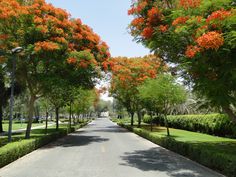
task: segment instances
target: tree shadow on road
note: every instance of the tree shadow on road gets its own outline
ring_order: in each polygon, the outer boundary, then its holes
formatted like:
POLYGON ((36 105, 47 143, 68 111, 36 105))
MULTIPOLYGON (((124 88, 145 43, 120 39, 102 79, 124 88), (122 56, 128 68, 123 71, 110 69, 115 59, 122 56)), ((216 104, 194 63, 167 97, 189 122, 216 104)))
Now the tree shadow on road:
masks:
POLYGON ((171 177, 222 177, 221 175, 217 176, 216 174, 212 175, 211 174, 207 172, 207 174, 203 172, 206 169, 198 165, 196 165, 189 160, 181 156, 177 156, 173 153, 161 148, 152 148, 148 150, 137 150, 132 152, 128 152, 123 156, 120 158, 126 162, 119 165, 123 165, 137 168, 143 171, 148 171, 165 172, 171 177))
POLYGON ((97 132, 101 132, 116 133, 126 133, 130 132, 125 129, 117 126, 108 126, 104 128, 105 127, 102 127, 99 128, 99 126, 97 129, 93 130, 90 131, 97 132))
POLYGON ((83 146, 88 145, 94 143, 102 143, 109 140, 108 138, 103 138, 100 136, 88 136, 80 134, 76 132, 58 140, 43 147, 42 149, 45 149, 59 147, 66 147, 83 146))

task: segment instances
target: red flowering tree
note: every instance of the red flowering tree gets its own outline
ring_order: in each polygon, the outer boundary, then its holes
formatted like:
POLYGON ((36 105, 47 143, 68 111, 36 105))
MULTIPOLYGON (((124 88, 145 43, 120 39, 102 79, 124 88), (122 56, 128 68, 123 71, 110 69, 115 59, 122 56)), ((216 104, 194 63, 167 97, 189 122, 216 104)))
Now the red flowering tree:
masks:
MULTIPOLYGON (((0 46, 1 50, 8 51, 15 47, 20 46, 24 48, 24 52, 19 56, 19 60, 17 60, 17 76, 19 80, 26 85, 30 93, 29 108, 29 121, 26 133, 26 138, 30 138, 30 133, 33 114, 34 102, 40 97, 44 96, 45 92, 54 91, 52 86, 50 90, 50 84, 53 84, 59 80, 66 81, 66 83, 71 85, 89 88, 93 88, 94 84, 94 78, 99 76, 99 75, 104 63, 106 64, 110 56, 108 47, 88 26, 83 24, 79 19, 70 19, 70 15, 65 11, 59 8, 55 8, 51 4, 47 4, 44 0, 21 1, 13 0, 0 0, 0 46)), ((1 59, 1 61, 6 64, 9 63, 7 58, 1 59)))
POLYGON ((214 105, 221 107, 236 123, 236 117, 232 110, 236 103, 235 91, 236 79, 235 75, 236 63, 236 33, 235 29, 236 15, 235 2, 232 0, 173 0, 175 1, 165 0, 161 1, 157 0, 135 0, 128 13, 136 18, 131 22, 130 27, 131 33, 137 41, 142 43, 164 59, 166 61, 170 63, 174 63, 180 70, 183 76, 189 81, 193 83, 193 88, 201 94, 206 96, 214 105))
POLYGON ((137 112, 139 120, 139 126, 141 122, 141 111, 138 94, 138 86, 142 84, 147 78, 155 78, 158 73, 161 69, 162 70, 164 65, 161 63, 160 59, 152 55, 148 56, 146 56, 142 58, 131 58, 121 57, 113 58, 112 61, 112 65, 111 69, 112 73, 111 90, 111 92, 116 99, 124 105, 131 116, 131 125, 133 125, 133 119, 135 112, 137 112))

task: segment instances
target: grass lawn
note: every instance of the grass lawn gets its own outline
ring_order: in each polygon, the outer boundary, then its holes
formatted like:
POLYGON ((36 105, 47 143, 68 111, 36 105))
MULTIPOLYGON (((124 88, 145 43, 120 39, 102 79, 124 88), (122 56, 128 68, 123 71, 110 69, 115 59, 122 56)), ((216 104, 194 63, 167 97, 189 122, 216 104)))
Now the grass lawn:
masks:
MULTIPOLYGON (((236 140, 234 139, 219 137, 200 133, 188 131, 177 129, 170 128, 170 137, 176 140, 176 141, 189 143, 195 146, 200 146, 206 148, 214 153, 215 152, 223 153, 233 157, 236 159, 236 140)), ((152 135, 160 137, 167 137, 166 127, 162 127, 154 126, 153 131, 154 132, 150 132, 152 135)), ((145 130, 150 131, 150 126, 146 125, 144 125, 140 128, 145 130)))
MULTIPOLYGON (((12 126, 12 130, 14 130, 25 129, 27 126, 27 124, 25 123, 20 124, 22 123, 15 123, 13 122, 12 126)), ((34 123, 33 122, 32 127, 44 126, 46 124, 44 123, 34 123)), ((3 129, 4 131, 8 131, 9 124, 7 123, 9 122, 7 122, 3 124, 3 129)))
MULTIPOLYGON (((31 131, 31 139, 39 138, 45 136, 46 132, 44 128, 38 128, 40 129, 35 129, 31 131)), ((25 132, 22 133, 17 134, 13 134, 12 137, 12 142, 16 142, 17 141, 23 140, 25 136, 25 132)), ((0 139, 0 150, 2 145, 3 146, 6 145, 8 141, 8 137, 6 136, 2 136, 0 139)), ((52 134, 56 132, 55 125, 48 127, 47 133, 48 135, 52 134)), ((68 125, 62 124, 59 126, 60 130, 61 131, 62 131, 66 129, 67 129, 68 125)), ((33 124, 36 126, 38 125, 33 124)), ((45 124, 40 124, 43 125, 45 124)))
MULTIPOLYGON (((45 128, 40 128, 32 130, 31 131, 31 139, 39 138, 44 136, 46 135, 46 131, 45 128)), ((14 142, 22 140, 25 138, 25 132, 21 132, 23 133, 13 134, 12 137, 12 142, 14 142)), ((1 146, 7 145, 8 139, 7 135, 5 136, 0 137, 0 148, 1 150, 1 146)), ((48 126, 47 135, 49 135, 57 132, 56 129, 56 125, 51 125, 53 126, 48 126)), ((67 131, 68 129, 68 123, 61 123, 59 126, 59 131, 67 131)), ((32 127, 43 126, 45 126, 45 123, 36 123, 32 124, 32 127)), ((78 129, 83 123, 82 121, 80 124, 73 126, 72 124, 72 128, 78 129)), ((20 129, 22 129, 22 127, 21 126, 17 124, 13 124, 13 127, 20 129)), ((27 124, 22 124, 26 127, 27 124)), ((6 131, 8 130, 6 129, 5 129, 6 131)), ((16 130, 18 129, 14 129, 16 130)), ((8 126, 7 127, 8 129, 8 126)))

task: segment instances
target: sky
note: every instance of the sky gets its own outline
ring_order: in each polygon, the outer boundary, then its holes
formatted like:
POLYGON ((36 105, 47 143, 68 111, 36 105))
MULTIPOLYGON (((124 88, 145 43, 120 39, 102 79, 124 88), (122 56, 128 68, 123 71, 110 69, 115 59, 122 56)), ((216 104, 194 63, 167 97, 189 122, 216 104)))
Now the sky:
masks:
POLYGON ((80 18, 84 24, 86 24, 93 28, 94 32, 101 36, 102 40, 106 42, 109 45, 111 54, 114 57, 119 56, 134 57, 147 55, 149 52, 149 50, 145 48, 140 44, 138 44, 132 40, 132 36, 128 32, 127 27, 130 22, 133 19, 127 15, 127 11, 129 8, 132 0, 92 0, 94 1, 88 0, 46 0, 47 2, 52 4, 56 7, 59 7, 66 10, 71 14, 72 18, 80 18))

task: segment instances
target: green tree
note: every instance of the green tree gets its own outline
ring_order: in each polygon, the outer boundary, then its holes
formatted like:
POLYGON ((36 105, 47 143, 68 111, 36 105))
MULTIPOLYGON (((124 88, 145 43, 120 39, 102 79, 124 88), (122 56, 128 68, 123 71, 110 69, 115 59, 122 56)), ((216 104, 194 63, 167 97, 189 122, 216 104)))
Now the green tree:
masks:
POLYGON ((139 100, 137 87, 143 83, 147 78, 155 78, 158 73, 163 69, 165 65, 160 61, 160 58, 152 55, 148 55, 148 56, 132 58, 122 57, 113 58, 113 63, 114 67, 112 67, 112 74, 111 89, 112 96, 118 100, 126 108, 128 112, 131 116, 131 124, 133 127, 134 119, 134 115, 137 111, 138 119, 138 124, 140 127, 142 114, 141 113, 141 106, 139 100))
MULTIPOLYGON (((185 102, 186 98, 186 92, 182 86, 178 84, 172 76, 168 74, 161 74, 155 79, 150 79, 146 81, 145 81, 143 85, 139 87, 139 95, 141 99, 146 104, 144 104, 149 111, 154 112, 158 111, 158 112, 162 113, 165 119, 165 125, 167 128, 167 133, 168 137, 170 135, 169 130, 168 122, 166 117, 168 113, 170 113, 172 107, 178 104, 185 102)), ((152 112, 151 115, 152 117, 152 112)))
MULTIPOLYGON (((92 29, 82 23, 80 19, 70 19, 68 13, 60 8, 56 8, 42 0, 38 1, 24 1, 8 0, 6 1, 0 1, 0 46, 4 51, 8 51, 15 47, 20 46, 24 48, 24 52, 19 56, 19 60, 17 60, 17 76, 21 82, 26 85, 30 95, 28 106, 29 121, 28 122, 26 134, 26 138, 30 138, 30 133, 34 108, 34 104, 37 99, 44 96, 45 92, 45 87, 49 83, 53 85, 52 81, 65 80, 70 84, 78 84, 85 87, 93 87, 95 83, 94 78, 99 76, 100 71, 102 67, 103 62, 107 62, 110 56, 107 45, 102 41, 99 36, 92 31, 92 29)), ((7 59, 3 62, 10 68, 8 60, 7 59)))
POLYGON ((140 42, 160 56, 168 63, 174 63, 182 77, 186 79, 187 83, 191 83, 193 89, 210 100, 211 104, 221 108, 231 117, 232 121, 236 122, 236 117, 233 108, 236 104, 235 90, 236 80, 235 74, 236 62, 235 58, 236 54, 236 12, 234 0, 180 0, 153 0, 149 1, 145 0, 139 0, 133 2, 131 9, 129 10, 129 14, 134 16, 134 20, 130 24, 131 33, 137 42, 140 42))
POLYGON ((79 118, 80 113, 81 114, 90 114, 90 112, 92 109, 94 105, 94 103, 96 99, 96 94, 94 89, 90 90, 80 89, 78 96, 74 99, 74 108, 75 112, 79 118))

